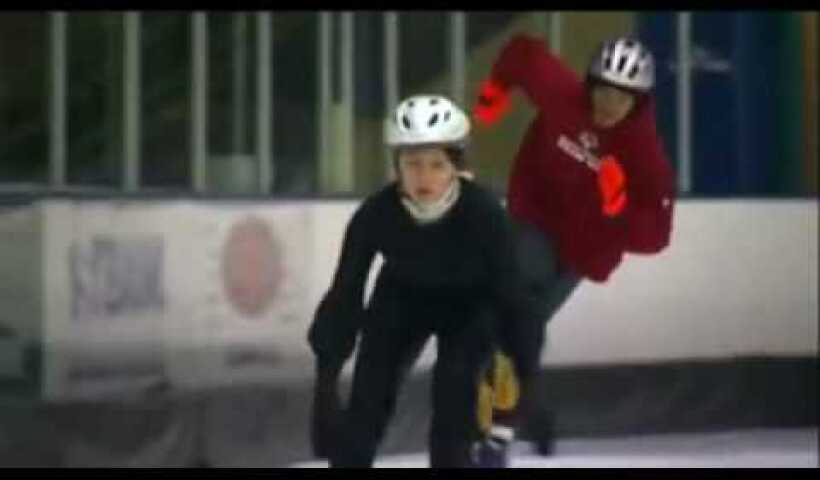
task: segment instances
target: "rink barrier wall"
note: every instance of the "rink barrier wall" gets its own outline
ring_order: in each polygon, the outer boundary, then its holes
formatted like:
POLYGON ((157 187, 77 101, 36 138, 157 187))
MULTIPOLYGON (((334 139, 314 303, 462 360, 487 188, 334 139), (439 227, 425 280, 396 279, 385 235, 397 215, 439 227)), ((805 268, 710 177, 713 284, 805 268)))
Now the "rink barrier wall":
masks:
MULTIPOLYGON (((312 359, 303 338, 311 312, 331 277, 346 223, 358 204, 357 200, 261 202, 254 200, 53 199, 0 209, 0 353, 0 465, 27 463, 53 464, 144 464, 281 465, 309 458, 307 431, 312 359), (220 259, 234 226, 250 216, 268 222, 296 273, 284 281, 288 300, 272 308, 267 322, 237 322, 221 295, 220 259), (72 274, 70 255, 119 249, 100 239, 142 237, 124 256, 124 265, 161 265, 137 268, 146 275, 162 273, 161 315, 147 311, 127 313, 126 303, 86 322, 78 322, 76 271, 72 274), (90 348, 109 338, 124 350, 90 348), (162 238, 163 254, 151 256, 158 244, 144 235, 162 238), (214 302, 197 311, 198 297, 214 302), (147 328, 125 326, 142 320, 147 328), (59 347, 80 339, 71 349, 59 347), (94 381, 72 385, 77 378, 94 381)), ((745 200, 681 200, 677 205, 671 246, 657 257, 629 256, 605 286, 584 282, 550 323, 541 376, 536 389, 544 409, 555 412, 555 431, 562 436, 595 436, 721 429, 817 425, 817 203, 815 199, 745 200)), ((429 415, 429 368, 435 356, 431 341, 406 386, 383 451, 416 451, 424 446, 429 415)), ((152 298, 143 287, 140 299, 152 298)), ((349 385, 350 364, 343 384, 349 385)))

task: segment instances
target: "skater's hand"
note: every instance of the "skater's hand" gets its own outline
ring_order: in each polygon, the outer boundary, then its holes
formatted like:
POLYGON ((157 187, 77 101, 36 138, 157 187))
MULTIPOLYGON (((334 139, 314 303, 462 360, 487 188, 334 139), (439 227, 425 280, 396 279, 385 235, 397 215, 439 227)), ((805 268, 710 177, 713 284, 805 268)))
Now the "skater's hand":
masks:
POLYGON ((327 295, 320 303, 313 321, 308 330, 307 340, 315 355, 326 360, 332 360, 342 364, 347 360, 354 350, 358 333, 358 321, 350 315, 336 315, 341 308, 339 300, 327 295))
POLYGON ((338 374, 339 370, 334 367, 329 369, 321 365, 317 368, 317 374, 311 411, 311 421, 310 438, 312 451, 316 458, 329 458, 338 441, 341 430, 342 413, 338 385, 338 374))
POLYGON ((473 111, 476 122, 480 125, 486 127, 490 126, 502 118, 508 111, 510 107, 509 91, 499 83, 490 79, 482 82, 479 92, 478 99, 473 111))
POLYGON ((602 157, 598 172, 597 182, 602 198, 602 211, 605 216, 610 217, 615 217, 621 214, 627 204, 626 183, 626 175, 621 165, 613 155, 607 155, 602 157))

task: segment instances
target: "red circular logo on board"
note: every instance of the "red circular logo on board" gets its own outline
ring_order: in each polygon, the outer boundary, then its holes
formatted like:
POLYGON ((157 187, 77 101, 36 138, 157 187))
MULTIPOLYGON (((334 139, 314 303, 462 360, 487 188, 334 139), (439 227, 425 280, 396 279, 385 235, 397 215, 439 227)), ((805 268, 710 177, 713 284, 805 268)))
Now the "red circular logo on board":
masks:
POLYGON ((256 217, 248 217, 234 224, 227 237, 222 254, 222 279, 227 298, 231 304, 243 317, 257 317, 266 311, 278 293, 284 276, 284 270, 281 259, 282 253, 279 243, 266 222, 256 217))

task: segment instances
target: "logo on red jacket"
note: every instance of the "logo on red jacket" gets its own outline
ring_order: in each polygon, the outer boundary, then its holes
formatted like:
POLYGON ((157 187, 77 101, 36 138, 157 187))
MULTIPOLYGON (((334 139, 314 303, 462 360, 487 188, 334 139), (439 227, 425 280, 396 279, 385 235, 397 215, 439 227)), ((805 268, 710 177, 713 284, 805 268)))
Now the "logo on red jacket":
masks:
POLYGON ((597 135, 591 132, 585 130, 581 131, 578 137, 579 141, 583 148, 593 154, 597 154, 599 146, 599 141, 597 135))
POLYGON ((593 170, 598 171, 600 160, 595 152, 599 149, 599 141, 597 135, 589 131, 583 130, 578 135, 578 140, 574 141, 562 133, 559 137, 557 143, 558 148, 576 160, 584 164, 593 170))

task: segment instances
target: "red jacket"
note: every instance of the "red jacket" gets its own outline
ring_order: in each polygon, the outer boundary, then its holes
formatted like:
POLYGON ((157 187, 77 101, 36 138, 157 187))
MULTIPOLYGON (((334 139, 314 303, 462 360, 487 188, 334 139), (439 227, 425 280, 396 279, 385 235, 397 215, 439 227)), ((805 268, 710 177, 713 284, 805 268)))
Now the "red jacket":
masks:
POLYGON ((532 122, 516 156, 508 186, 508 205, 512 216, 533 224, 555 239, 562 262, 576 273, 597 282, 604 282, 619 264, 625 251, 649 254, 659 252, 668 245, 670 239, 674 197, 674 174, 665 156, 654 123, 654 101, 648 97, 625 119, 613 128, 600 130, 592 125, 591 104, 583 82, 573 71, 545 49, 543 41, 519 34, 506 45, 493 67, 491 79, 505 88, 521 88, 538 110, 537 118, 532 122), (625 170, 628 203, 621 214, 614 218, 605 217, 601 208, 602 200, 596 181, 597 173, 589 164, 589 152, 597 157, 613 154, 625 170))

